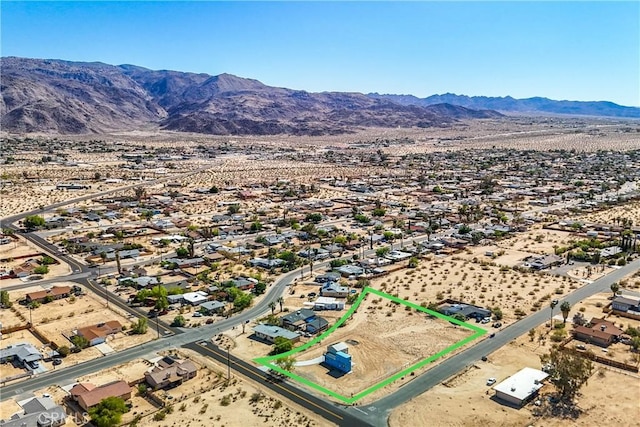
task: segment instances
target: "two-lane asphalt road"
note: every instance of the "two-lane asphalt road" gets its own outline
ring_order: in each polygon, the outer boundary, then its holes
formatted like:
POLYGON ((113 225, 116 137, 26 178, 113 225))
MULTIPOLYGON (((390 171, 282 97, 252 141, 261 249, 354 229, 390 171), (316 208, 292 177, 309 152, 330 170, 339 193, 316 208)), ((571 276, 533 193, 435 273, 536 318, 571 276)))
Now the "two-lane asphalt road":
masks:
MULTIPOLYGON (((372 425, 386 425, 386 420, 390 411, 449 378, 467 367, 476 363, 482 363, 481 358, 489 355, 503 346, 537 326, 551 320, 551 307, 547 307, 528 316, 497 332, 494 338, 487 338, 437 365, 396 391, 366 406, 375 408, 377 412, 365 414, 359 408, 358 412, 372 425), (380 421, 380 413, 386 413, 385 422, 380 421)), ((560 298, 560 303, 567 301, 574 307, 581 301, 597 293, 610 291, 610 285, 620 280, 627 275, 640 269, 640 258, 615 271, 560 298)), ((555 310, 554 314, 559 313, 559 305, 555 310)))
POLYGON ((362 420, 346 411, 344 407, 331 403, 329 400, 318 397, 292 385, 286 380, 275 380, 266 373, 254 366, 246 362, 231 355, 228 356, 226 351, 217 347, 216 345, 209 341, 200 343, 191 343, 184 346, 205 356, 213 358, 222 364, 228 364, 235 371, 248 378, 274 391, 309 410, 318 414, 329 421, 341 426, 350 427, 369 426, 369 423, 362 420))

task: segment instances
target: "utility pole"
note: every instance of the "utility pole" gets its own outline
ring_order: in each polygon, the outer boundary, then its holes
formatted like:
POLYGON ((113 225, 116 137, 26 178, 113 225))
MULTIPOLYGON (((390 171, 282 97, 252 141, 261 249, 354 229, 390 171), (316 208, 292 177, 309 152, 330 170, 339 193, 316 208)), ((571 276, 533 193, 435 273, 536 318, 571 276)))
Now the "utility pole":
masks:
POLYGON ((159 313, 160 312, 156 313, 156 325, 157 335, 157 339, 160 339, 159 324, 159 313))

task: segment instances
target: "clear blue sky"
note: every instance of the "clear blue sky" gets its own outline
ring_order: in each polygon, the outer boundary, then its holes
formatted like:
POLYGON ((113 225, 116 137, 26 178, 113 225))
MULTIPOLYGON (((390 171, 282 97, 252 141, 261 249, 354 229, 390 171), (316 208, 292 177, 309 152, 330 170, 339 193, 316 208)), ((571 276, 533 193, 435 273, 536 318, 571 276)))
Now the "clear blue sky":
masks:
POLYGON ((146 2, 16 2, 3 0, 1 5, 2 55, 139 65, 153 69, 168 69, 216 74, 225 72, 257 79, 269 85, 316 91, 344 91, 413 94, 420 97, 447 92, 470 95, 527 97, 536 96, 574 100, 608 100, 624 105, 640 106, 640 2, 440 2, 146 2))

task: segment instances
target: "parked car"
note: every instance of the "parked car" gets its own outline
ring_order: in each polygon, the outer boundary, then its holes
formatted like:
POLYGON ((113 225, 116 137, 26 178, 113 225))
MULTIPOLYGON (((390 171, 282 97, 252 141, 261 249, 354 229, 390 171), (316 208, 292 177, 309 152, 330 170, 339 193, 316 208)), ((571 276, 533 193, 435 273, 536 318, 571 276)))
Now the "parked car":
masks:
POLYGON ((198 312, 195 312, 193 315, 193 317, 202 317, 202 313, 198 312))
POLYGON ((500 328, 502 325, 502 323, 500 322, 495 322, 492 326, 495 328, 500 328))
POLYGON ((488 386, 490 386, 496 383, 496 378, 492 378, 494 377, 487 379, 486 384, 488 386))
POLYGON ((55 366, 56 365, 60 365, 62 362, 63 361, 59 358, 55 358, 52 360, 52 364, 55 366))

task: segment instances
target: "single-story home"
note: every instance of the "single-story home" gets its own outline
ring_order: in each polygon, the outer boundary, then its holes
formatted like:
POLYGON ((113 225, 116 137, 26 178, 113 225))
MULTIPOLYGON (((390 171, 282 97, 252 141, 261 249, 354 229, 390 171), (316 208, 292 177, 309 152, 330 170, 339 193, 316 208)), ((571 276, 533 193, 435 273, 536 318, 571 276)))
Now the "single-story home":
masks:
POLYGON ((131 387, 124 381, 120 380, 96 387, 95 385, 88 383, 81 383, 71 388, 70 393, 72 397, 79 405, 83 409, 87 411, 99 403, 106 398, 111 397, 120 397, 126 401, 131 398, 131 387))
POLYGON ((637 298, 628 296, 616 295, 612 301, 612 310, 617 314, 623 315, 623 316, 627 314, 636 316, 640 316, 640 298, 637 298))
POLYGON ((125 285, 128 283, 133 282, 138 290, 139 289, 145 288, 156 285, 160 282, 158 280, 156 277, 144 276, 139 277, 126 277, 118 279, 119 285, 125 285))
POLYGON ((320 296, 316 300, 311 303, 314 310, 340 310, 344 309, 344 301, 340 301, 335 298, 331 297, 320 296))
POLYGON ((184 302, 193 306, 202 304, 207 301, 209 296, 206 292, 202 291, 196 291, 194 292, 190 292, 182 294, 182 298, 184 302))
POLYGON ((91 346, 105 342, 107 337, 122 331, 122 325, 118 321, 112 320, 110 321, 104 322, 84 327, 78 328, 75 332, 76 335, 84 337, 88 341, 90 346, 91 346))
POLYGON ((364 274, 364 269, 358 266, 354 265, 344 265, 334 270, 338 272, 342 275, 345 276, 358 276, 364 274))
POLYGON ((320 275, 316 276, 315 281, 315 282, 319 283, 334 282, 338 281, 341 277, 341 274, 336 272, 327 272, 327 273, 320 275))
POLYGON ((18 402, 23 411, 22 413, 14 414, 11 418, 0 420, 0 426, 5 427, 57 427, 65 424, 67 415, 63 407, 59 406, 49 397, 35 397, 23 402, 18 402))
POLYGON ((200 305, 200 311, 207 315, 217 314, 223 312, 226 305, 224 302, 216 301, 206 301, 200 305))
POLYGON ((327 330, 329 326, 329 322, 325 319, 319 316, 313 320, 307 323, 305 328, 306 332, 313 334, 317 334, 327 330))
POLYGON ((480 319, 486 318, 491 316, 491 311, 487 309, 479 307, 474 305, 468 304, 452 303, 454 304, 446 304, 439 308, 440 312, 448 316, 454 316, 458 314, 462 315, 467 319, 471 318, 480 319))
POLYGON ((515 374, 496 385, 493 389, 496 391, 495 397, 511 404, 520 407, 532 399, 543 385, 543 381, 548 377, 548 374, 540 370, 526 367, 515 374))
POLYGON ((70 286, 53 286, 52 288, 44 290, 28 293, 26 295, 26 300, 28 303, 37 301, 41 303, 44 302, 47 297, 51 297, 55 300, 64 298, 69 297, 71 290, 70 286))
POLYGON ((0 363, 5 363, 11 361, 15 361, 19 365, 24 366, 26 363, 40 361, 43 357, 39 350, 29 343, 19 343, 11 345, 0 350, 0 363))
POLYGON ((273 343, 277 337, 282 337, 290 340, 293 342, 299 342, 301 334, 291 331, 287 329, 276 326, 266 325, 261 324, 254 327, 254 332, 257 337, 268 342, 273 343))
POLYGON ((346 287, 334 282, 330 282, 325 284, 324 284, 320 290, 320 295, 328 297, 341 297, 343 298, 349 295, 349 288, 346 287))
POLYGON ((267 269, 276 268, 284 264, 283 260, 276 258, 272 259, 258 258, 254 258, 248 261, 252 267, 258 267, 267 269))
POLYGON ((618 340, 624 331, 616 327, 614 323, 598 318, 592 318, 588 324, 583 326, 579 325, 575 326, 572 331, 571 331, 575 339, 600 346, 607 347, 618 340))

